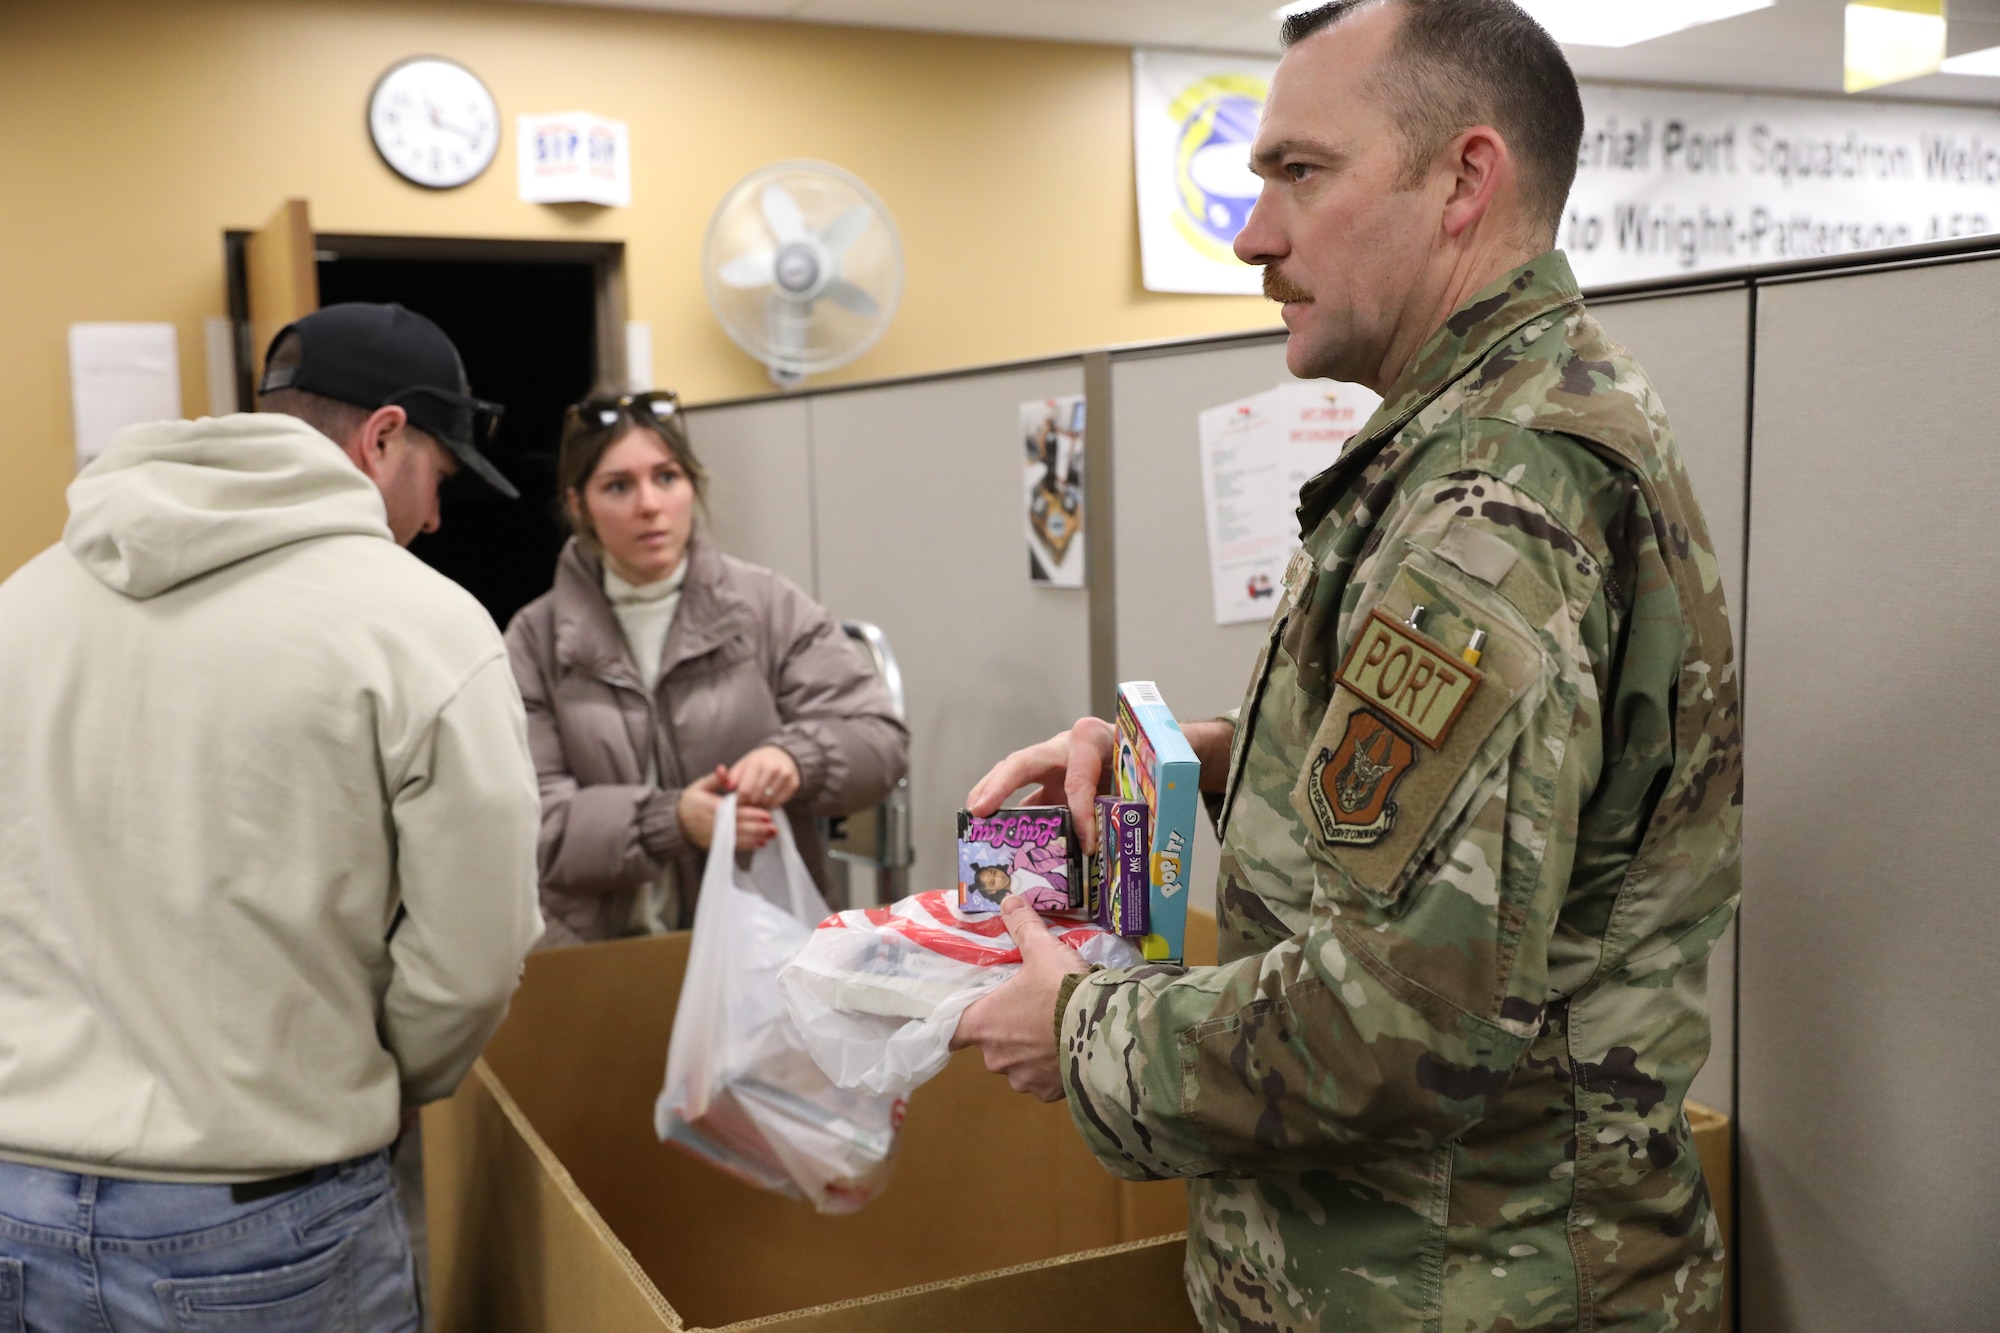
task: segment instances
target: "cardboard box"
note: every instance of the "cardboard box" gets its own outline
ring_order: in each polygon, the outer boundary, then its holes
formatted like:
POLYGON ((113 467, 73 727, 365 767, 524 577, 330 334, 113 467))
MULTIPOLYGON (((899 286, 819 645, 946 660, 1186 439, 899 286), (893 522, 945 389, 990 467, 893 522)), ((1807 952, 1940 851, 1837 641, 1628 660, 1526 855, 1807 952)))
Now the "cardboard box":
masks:
MULTIPOLYGON (((457 1095, 423 1113, 434 1310, 439 1333, 601 1333, 753 1327, 778 1333, 991 1333, 1024 1328, 1195 1330, 1181 1280, 1186 1191, 1179 1182, 1133 1185, 1114 1180, 1084 1150, 1063 1105, 1043 1105, 1012 1093, 968 1051, 913 1096, 895 1177, 885 1194, 857 1215, 836 1218, 747 1186, 654 1139, 651 1120, 689 943, 685 934, 535 954, 507 1021, 457 1095), (996 1145, 975 1156, 966 1143, 996 1145)), ((1213 920, 1200 920, 1190 950, 1214 958, 1213 920)))
MULTIPOLYGON (((1727 1254, 1727 1283, 1733 1288, 1736 1261, 1732 1208, 1732 1181, 1733 1125, 1727 1115, 1699 1103, 1687 1102, 1685 1108, 1727 1254)), ((1729 1293, 1726 1288, 1721 1333, 1729 1333, 1731 1326, 1729 1293)))
MULTIPOLYGON (((1180 1278, 1186 1191, 1177 1181, 1133 1186, 1112 1179, 1083 1149, 1064 1109, 1015 1096, 968 1051, 914 1096, 896 1177, 883 1197, 855 1216, 830 1218, 742 1184, 655 1140, 650 1122, 689 943, 685 934, 535 954, 508 1020, 458 1095, 423 1112, 435 1329, 442 1333, 654 1333, 659 1330, 767 1330, 771 1333, 992 1333, 1025 1328, 1194 1331, 1180 1278), (1003 1145, 968 1173, 964 1129, 1003 1145)), ((1730 1240, 1728 1118, 1693 1103, 1687 1109, 1726 1240, 1730 1240)), ((1214 919, 1190 913, 1187 952, 1196 965, 1215 961, 1214 919)))

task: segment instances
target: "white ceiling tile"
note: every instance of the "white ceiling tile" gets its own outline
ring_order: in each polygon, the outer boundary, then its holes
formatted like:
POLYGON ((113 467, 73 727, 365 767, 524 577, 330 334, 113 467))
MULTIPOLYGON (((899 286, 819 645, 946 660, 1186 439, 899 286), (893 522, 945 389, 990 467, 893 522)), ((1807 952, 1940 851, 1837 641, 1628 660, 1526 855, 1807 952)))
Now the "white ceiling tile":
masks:
POLYGON ((812 0, 801 16, 814 21, 1020 37, 1120 44, 1189 44, 1213 23, 1212 8, 1196 3, 1134 3, 1130 0, 985 0, 981 3, 958 3, 953 0, 812 0))
POLYGON ((700 14, 745 18, 792 18, 809 0, 528 0, 529 3, 700 14))
POLYGON ((1269 18, 1269 5, 1262 14, 1248 18, 1240 17, 1231 19, 1205 32, 1197 45, 1219 51, 1251 53, 1273 56, 1279 55, 1278 24, 1269 18))
MULTIPOLYGON (((1246 53, 1276 53, 1276 25, 1269 16, 1279 0, 530 0, 542 3, 597 4, 948 32, 1144 46, 1191 47, 1246 53)), ((1566 50, 1580 78, 1792 92, 1841 92, 1844 0, 1778 0, 1773 7, 1618 50, 1572 47, 1566 50)), ((1871 96, 2000 103, 2000 80, 1937 75, 1874 91, 1871 96)))

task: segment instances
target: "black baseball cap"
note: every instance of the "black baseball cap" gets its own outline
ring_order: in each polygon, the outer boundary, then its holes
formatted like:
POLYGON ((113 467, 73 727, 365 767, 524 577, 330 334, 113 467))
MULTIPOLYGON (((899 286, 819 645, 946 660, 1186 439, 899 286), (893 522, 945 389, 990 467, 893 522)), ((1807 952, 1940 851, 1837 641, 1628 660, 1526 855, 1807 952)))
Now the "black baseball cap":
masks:
POLYGON ((437 323, 398 304, 346 303, 323 307, 278 332, 265 358, 290 334, 300 341, 300 364, 267 370, 258 388, 259 395, 288 387, 371 409, 392 405, 404 407, 411 425, 437 438, 472 472, 508 498, 520 498, 517 488, 479 451, 478 445, 492 440, 505 407, 473 397, 455 346, 437 323))

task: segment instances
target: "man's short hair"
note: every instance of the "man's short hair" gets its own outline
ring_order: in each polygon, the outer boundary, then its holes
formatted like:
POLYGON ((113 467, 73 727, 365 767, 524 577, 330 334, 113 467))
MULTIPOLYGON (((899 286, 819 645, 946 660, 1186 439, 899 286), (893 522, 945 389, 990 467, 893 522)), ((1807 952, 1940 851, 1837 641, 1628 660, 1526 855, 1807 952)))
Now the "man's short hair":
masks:
POLYGON ((1403 187, 1419 183, 1446 144, 1473 125, 1488 124, 1500 132, 1521 165, 1523 203, 1529 218, 1553 241, 1575 176, 1585 119, 1575 77, 1557 42, 1511 0, 1336 0, 1289 17, 1283 23, 1280 42, 1287 48, 1339 22, 1367 4, 1392 3, 1401 10, 1401 22, 1378 88, 1406 140, 1403 187))
MULTIPOLYGON (((308 391, 282 387, 263 394, 257 400, 258 411, 288 415, 304 421, 338 444, 343 445, 372 415, 371 409, 308 391)), ((303 361, 303 341, 295 332, 287 335, 271 350, 266 369, 297 368, 303 361)))

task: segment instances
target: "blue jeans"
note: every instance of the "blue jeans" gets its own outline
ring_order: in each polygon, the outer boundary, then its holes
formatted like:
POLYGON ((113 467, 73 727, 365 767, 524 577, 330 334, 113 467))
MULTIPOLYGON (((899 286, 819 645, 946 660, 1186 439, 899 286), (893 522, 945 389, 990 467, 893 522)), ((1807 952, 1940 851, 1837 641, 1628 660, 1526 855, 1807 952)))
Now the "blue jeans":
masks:
POLYGON ((237 1204, 228 1185, 182 1185, 73 1174, 0 1161, 0 1333, 209 1333, 226 1329, 262 1333, 418 1333, 420 1323, 409 1237, 387 1156, 385 1151, 319 1173, 322 1178, 274 1196, 237 1204))

